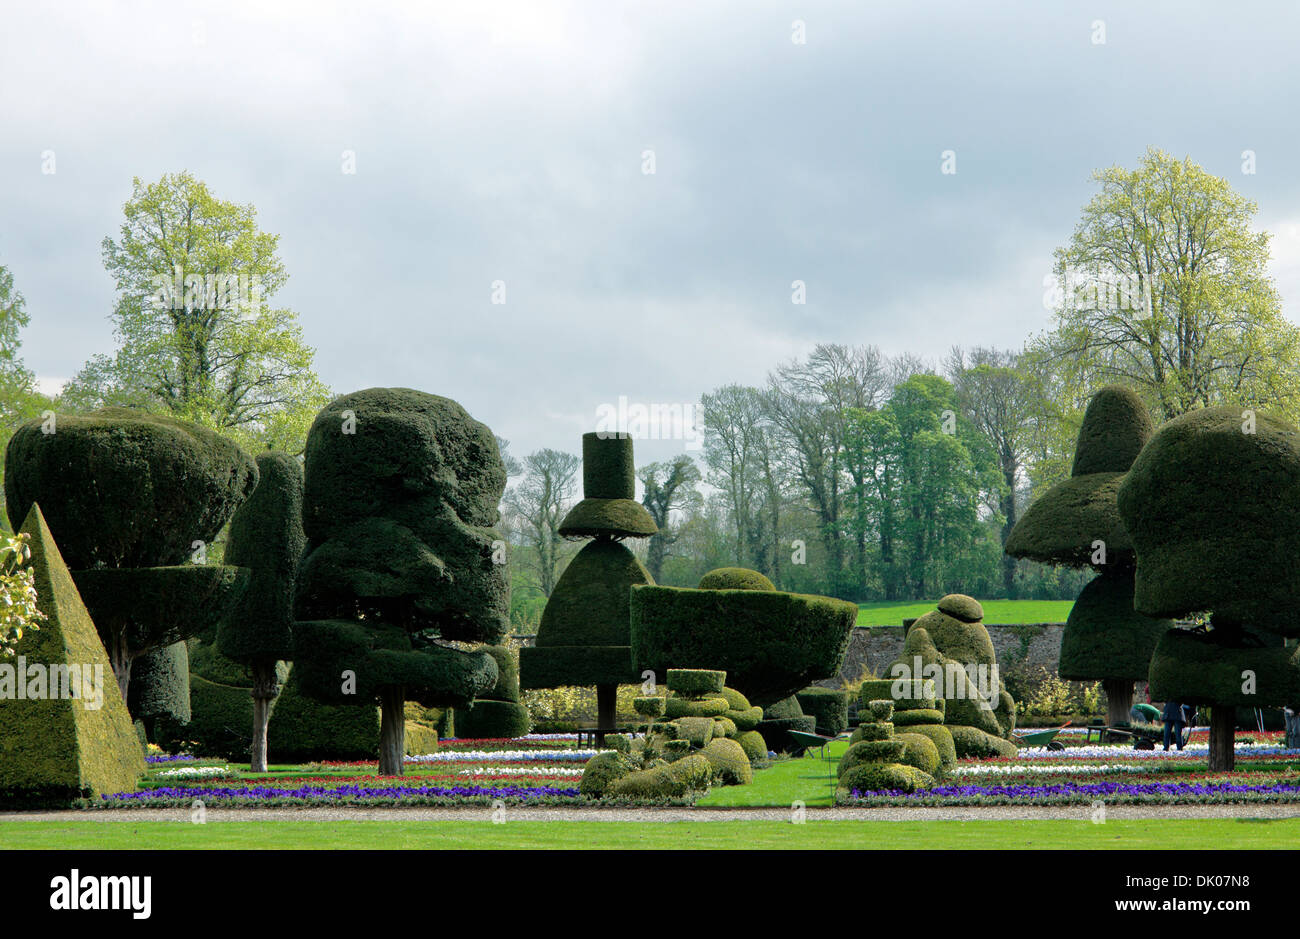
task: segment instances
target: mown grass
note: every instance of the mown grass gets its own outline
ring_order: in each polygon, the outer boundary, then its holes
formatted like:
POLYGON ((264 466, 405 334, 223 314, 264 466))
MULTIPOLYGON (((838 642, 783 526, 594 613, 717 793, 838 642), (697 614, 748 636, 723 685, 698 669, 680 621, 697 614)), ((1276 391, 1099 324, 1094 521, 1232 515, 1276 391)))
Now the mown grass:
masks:
MULTIPOLYGON (((1066 621, 1074 601, 1002 600, 980 601, 984 611, 984 622, 990 624, 1024 624, 1058 622, 1066 621)), ((859 604, 858 626, 901 626, 904 618, 917 618, 935 609, 935 600, 922 601, 896 601, 865 603, 859 604)))
POLYGON ((1201 819, 1116 820, 1096 825, 1086 819, 914 822, 809 820, 805 823, 748 820, 701 822, 515 821, 494 824, 485 808, 482 821, 305 821, 215 822, 199 825, 178 821, 0 821, 0 849, 422 849, 893 849, 953 850, 958 849, 1291 849, 1300 837, 1300 819, 1259 820, 1201 819))

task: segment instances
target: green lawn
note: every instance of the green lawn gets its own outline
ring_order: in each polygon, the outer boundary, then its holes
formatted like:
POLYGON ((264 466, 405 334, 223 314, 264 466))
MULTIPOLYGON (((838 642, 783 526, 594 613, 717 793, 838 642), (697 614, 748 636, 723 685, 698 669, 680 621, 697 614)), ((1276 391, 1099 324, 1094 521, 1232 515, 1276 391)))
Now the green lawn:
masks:
POLYGON ((810 821, 804 824, 774 821, 672 822, 668 823, 508 821, 494 825, 485 808, 482 821, 211 822, 206 825, 161 821, 117 822, 0 822, 0 849, 476 849, 672 849, 695 848, 744 849, 1046 849, 1291 849, 1300 837, 1300 820, 1114 820, 1098 826, 1086 820, 932 822, 810 821))
POLYGON ((834 767, 848 746, 848 740, 836 740, 826 747, 827 759, 820 758, 819 751, 811 751, 801 758, 778 761, 769 768, 755 771, 753 785, 715 787, 695 804, 704 807, 790 807, 795 800, 803 801, 807 807, 828 807, 832 805, 835 786, 834 767))
MULTIPOLYGON (((1074 601, 1000 600, 980 601, 984 611, 984 622, 988 624, 1012 624, 1066 622, 1074 601)), ((936 607, 934 601, 896 601, 859 604, 858 626, 900 626, 905 618, 918 618, 936 607)))

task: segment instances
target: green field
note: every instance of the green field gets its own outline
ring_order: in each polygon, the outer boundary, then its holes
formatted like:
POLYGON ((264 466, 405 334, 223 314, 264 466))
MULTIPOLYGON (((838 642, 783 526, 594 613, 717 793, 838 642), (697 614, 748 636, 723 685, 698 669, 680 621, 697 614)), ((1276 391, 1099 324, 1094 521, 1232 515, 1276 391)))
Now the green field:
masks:
POLYGON ((116 822, 0 822, 0 849, 471 849, 965 849, 1291 849, 1300 837, 1300 819, 1265 820, 1195 819, 1114 820, 1098 826, 1087 820, 906 822, 817 820, 795 825, 787 821, 637 822, 508 821, 494 825, 485 809, 483 821, 313 821, 213 822, 203 825, 162 821, 116 822))
MULTIPOLYGON (((980 601, 984 611, 984 622, 988 624, 1014 624, 1066 622, 1074 601, 1002 600, 980 601)), ((894 601, 859 604, 858 626, 900 626, 905 618, 917 618, 935 609, 935 601, 894 601)))

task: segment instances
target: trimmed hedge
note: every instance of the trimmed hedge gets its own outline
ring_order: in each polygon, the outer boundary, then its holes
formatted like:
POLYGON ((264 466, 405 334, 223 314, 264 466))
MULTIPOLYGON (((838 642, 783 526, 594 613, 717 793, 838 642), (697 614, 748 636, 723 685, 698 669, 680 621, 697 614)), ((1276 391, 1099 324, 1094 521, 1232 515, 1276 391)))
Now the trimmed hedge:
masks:
POLYGON ((186 724, 191 718, 190 691, 190 665, 186 642, 180 642, 160 647, 137 658, 133 664, 128 689, 128 705, 132 717, 152 723, 153 719, 165 716, 180 724, 186 724))
POLYGON ((1282 647, 1276 638, 1271 646, 1228 647, 1217 641, 1215 633, 1199 633, 1181 629, 1171 629, 1160 638, 1152 659, 1150 671, 1151 694, 1155 700, 1171 700, 1186 704, 1217 705, 1253 708, 1284 707, 1300 702, 1300 647, 1282 647), (1245 694, 1243 675, 1246 671, 1254 674, 1253 693, 1245 694))
POLYGON ((726 672, 728 683, 762 707, 789 696, 815 681, 836 677, 859 612, 855 604, 831 598, 757 590, 706 590, 638 585, 631 589, 630 608, 632 659, 638 668, 661 672, 669 668, 691 667, 704 662, 726 672))
POLYGON ((775 586, 770 579, 758 571, 737 567, 724 567, 712 570, 705 574, 698 583, 698 589, 719 590, 727 589, 775 591, 775 586))
POLYGON ((33 506, 20 530, 30 535, 30 568, 34 577, 38 609, 47 617, 37 630, 27 630, 16 644, 16 654, 24 656, 30 665, 100 667, 102 707, 86 708, 83 700, 64 698, 35 700, 0 696, 0 808, 65 807, 76 799, 134 790, 145 767, 142 750, 103 648, 39 507, 33 506))
MULTIPOLYGON (((298 675, 299 666, 297 662, 274 705, 268 728, 268 754, 271 762, 308 762, 320 760, 348 760, 373 759, 377 756, 380 725, 378 709, 371 700, 368 707, 327 705, 304 695, 298 675)), ((443 736, 440 730, 427 724, 436 733, 443 736)))
POLYGON ((1093 395, 1086 409, 1077 440, 1071 475, 1076 476, 1098 473, 1126 472, 1156 430, 1147 406, 1133 390, 1120 385, 1107 385, 1093 395))
POLYGON ((910 725, 905 733, 899 736, 916 735, 927 737, 935 746, 942 772, 946 774, 952 771, 956 767, 957 757, 954 739, 951 731, 947 726, 935 724, 910 725))
POLYGON ((613 781, 605 790, 609 796, 642 799, 659 799, 683 797, 692 792, 702 792, 708 789, 713 776, 713 766, 702 754, 694 753, 668 764, 631 773, 613 781))
POLYGON ((590 432, 583 435, 583 483, 584 499, 568 513, 559 526, 559 533, 566 537, 602 537, 606 538, 647 537, 659 531, 646 508, 635 500, 635 475, 632 437, 623 433, 590 432))
MULTIPOLYGON (((726 681, 726 671, 698 669, 668 669, 666 679, 666 684, 670 691, 685 695, 720 695, 726 681)), ((722 703, 730 705, 724 698, 722 703)))
POLYGON ((909 732, 897 734, 893 740, 905 743, 905 751, 902 756, 900 762, 914 767, 931 776, 935 776, 940 771, 941 761, 939 751, 935 743, 927 736, 909 732))
POLYGON ((944 725, 952 736, 957 757, 984 759, 1003 757, 1011 758, 1016 756, 1017 748, 1013 742, 967 725, 944 725))
POLYGON ((912 792, 918 789, 931 787, 934 782, 934 778, 910 765, 894 763, 869 763, 855 767, 840 778, 840 787, 844 792, 861 791, 891 791, 912 792))
POLYGON ((769 750, 766 742, 762 735, 755 731, 739 732, 735 739, 751 762, 766 759, 769 750))
POLYGON ((614 782, 632 773, 636 766, 627 755, 617 750, 606 750, 598 753, 586 763, 578 788, 582 795, 594 798, 603 797, 614 782))
POLYGON ((195 540, 211 543, 239 504, 251 494, 259 478, 256 463, 235 444, 204 427, 161 415, 121 408, 105 408, 83 416, 57 415, 54 433, 44 433, 40 417, 21 425, 7 444, 3 481, 11 527, 22 525, 34 503, 39 502, 67 565, 74 570, 97 567, 138 568, 180 565, 189 560, 195 540))
POLYGON ((796 696, 792 695, 767 705, 763 710, 765 719, 785 719, 805 716, 801 705, 796 696))
POLYGON ((456 725, 459 734, 467 738, 514 738, 523 736, 529 732, 532 723, 528 708, 514 702, 483 699, 477 699, 467 708, 457 709, 456 725))
POLYGON ((1094 540, 1105 541, 1108 564, 1132 563, 1134 545, 1117 505, 1117 495, 1127 475, 1119 472, 1070 477, 1054 486, 1030 505, 1007 537, 1004 549, 1009 556, 1050 564, 1084 567, 1090 566, 1094 540))
POLYGON ((895 713, 892 718, 894 724, 898 726, 935 725, 943 724, 945 719, 945 712, 935 709, 918 708, 895 713))
MULTIPOLYGON (((170 751, 184 750, 198 756, 236 760, 247 759, 250 751, 253 705, 249 688, 217 684, 195 674, 190 675, 191 716, 188 723, 181 723, 163 715, 155 724, 155 743, 170 751)), ((276 763, 285 758, 278 747, 270 754, 276 763)))
POLYGON ((765 740, 768 750, 777 753, 785 752, 794 755, 802 754, 806 747, 795 743, 789 735, 789 731, 797 731, 805 733, 815 733, 815 718, 808 716, 790 718, 766 719, 757 724, 756 730, 765 740))
POLYGON ((744 749, 737 741, 723 737, 715 737, 702 749, 701 754, 712 766, 714 780, 723 785, 749 785, 753 780, 753 771, 749 758, 744 749))
POLYGON ((491 645, 476 650, 492 656, 497 666, 497 682, 487 691, 482 693, 479 698, 497 701, 519 703, 520 699, 517 656, 512 650, 505 646, 491 645))
POLYGON ((869 722, 859 724, 850 738, 850 745, 863 741, 889 740, 894 734, 894 725, 889 722, 869 722))
POLYGON ((836 736, 848 727, 848 692, 823 688, 813 686, 797 693, 796 697, 804 713, 814 717, 818 733, 827 736, 836 736))

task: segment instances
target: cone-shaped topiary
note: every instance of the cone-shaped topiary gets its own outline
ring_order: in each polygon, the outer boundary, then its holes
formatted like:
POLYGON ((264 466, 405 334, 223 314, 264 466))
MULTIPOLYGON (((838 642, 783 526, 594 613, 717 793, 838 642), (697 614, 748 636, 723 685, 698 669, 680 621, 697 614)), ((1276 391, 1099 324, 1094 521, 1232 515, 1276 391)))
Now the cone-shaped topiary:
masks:
POLYGON ((1235 705, 1261 708, 1294 704, 1300 694, 1300 661, 1282 645, 1284 638, 1300 635, 1300 622, 1294 610, 1300 581, 1300 430, 1279 417, 1233 407, 1215 407, 1187 413, 1164 424, 1137 457, 1118 493, 1119 507, 1137 550, 1135 607, 1150 616, 1180 616, 1210 611, 1208 630, 1172 630, 1162 635, 1151 662, 1151 692, 1155 698, 1211 705, 1210 771, 1229 771, 1234 764, 1235 705))
POLYGON ((1100 575, 1084 588, 1074 606, 1062 641, 1060 675, 1066 679, 1104 682, 1110 724, 1128 722, 1135 679, 1145 678, 1157 640, 1173 623, 1163 619, 1151 619, 1133 611, 1133 543, 1119 511, 1117 495, 1130 466, 1155 431, 1147 408, 1137 393, 1120 386, 1106 386, 1089 401, 1077 439, 1071 478, 1057 485, 1034 502, 1009 534, 1004 548, 1008 555, 1072 567, 1092 566, 1100 575))
POLYGON ((32 505, 21 530, 29 536, 30 566, 34 576, 38 610, 46 616, 37 629, 25 631, 16 644, 14 661, 0 663, 0 808, 66 807, 75 800, 134 790, 146 764, 123 698, 115 689, 106 653, 38 505, 32 505), (40 673, 53 678, 66 666, 66 693, 56 694, 47 684, 40 697, 31 694, 32 666, 46 666, 40 673), (71 697, 74 673, 77 677, 75 698, 71 697), (24 682, 22 696, 18 694, 17 682, 24 682))
POLYGON ((218 630, 217 647, 225 657, 248 666, 252 681, 253 715, 250 767, 253 772, 266 772, 271 703, 281 691, 276 664, 293 656, 293 608, 297 568, 307 543, 302 523, 303 473, 297 460, 285 453, 271 451, 258 456, 259 483, 247 502, 232 516, 225 558, 229 563, 250 569, 250 582, 235 612, 218 630))
POLYGON ((136 657, 211 628, 227 615, 247 583, 246 572, 206 565, 206 548, 258 482, 257 465, 239 447, 206 428, 169 417, 120 408, 105 408, 84 416, 55 416, 26 423, 16 431, 6 450, 5 487, 10 521, 15 524, 39 500, 102 638, 124 699, 128 698, 131 663, 136 657))
POLYGON ((648 669, 661 673, 668 668, 706 662, 727 672, 731 685, 764 708, 805 688, 812 682, 832 678, 839 672, 858 612, 855 604, 832 598, 756 589, 694 589, 637 585, 632 589, 630 614, 633 658, 638 670, 648 669))
POLYGON ((559 531, 569 537, 594 537, 569 564, 549 598, 533 646, 519 650, 520 687, 530 689, 595 685, 597 694, 597 745, 603 744, 604 734, 614 728, 617 685, 641 681, 639 673, 632 666, 629 642, 629 587, 654 583, 644 565, 619 541, 625 537, 650 537, 658 530, 645 508, 634 500, 633 441, 626 434, 586 433, 583 438, 584 499, 564 518, 559 531))
POLYGON ((303 522, 309 544, 297 580, 294 670, 304 692, 328 703, 372 706, 377 698, 381 707, 380 773, 401 775, 405 728, 404 705, 407 695, 427 705, 463 707, 498 681, 496 661, 487 653, 458 651, 442 641, 490 642, 503 635, 508 618, 509 586, 504 564, 493 563, 499 503, 506 474, 492 432, 449 399, 404 388, 374 388, 338 397, 314 419, 306 444, 303 522))

